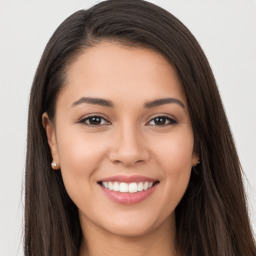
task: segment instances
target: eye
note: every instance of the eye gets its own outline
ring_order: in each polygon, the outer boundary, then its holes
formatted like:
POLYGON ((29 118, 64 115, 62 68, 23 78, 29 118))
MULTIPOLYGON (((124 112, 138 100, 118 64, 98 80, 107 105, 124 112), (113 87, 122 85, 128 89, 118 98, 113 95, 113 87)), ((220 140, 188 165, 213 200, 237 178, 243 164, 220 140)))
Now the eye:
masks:
POLYGON ((177 124, 177 121, 174 119, 168 116, 158 116, 150 120, 147 124, 147 125, 160 126, 164 126, 177 124))
POLYGON ((90 116, 82 119, 78 122, 84 124, 88 126, 97 126, 108 125, 111 123, 104 118, 100 116, 96 116, 96 115, 94 116, 90 116))

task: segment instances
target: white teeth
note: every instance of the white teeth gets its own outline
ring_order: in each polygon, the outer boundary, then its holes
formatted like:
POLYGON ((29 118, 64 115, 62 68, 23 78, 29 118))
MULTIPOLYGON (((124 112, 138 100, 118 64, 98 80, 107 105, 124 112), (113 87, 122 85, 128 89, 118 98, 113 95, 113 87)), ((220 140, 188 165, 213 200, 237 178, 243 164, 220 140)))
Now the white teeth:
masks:
POLYGON ((113 183, 112 182, 108 182, 108 188, 109 190, 113 190, 113 183))
POLYGON ((143 182, 139 182, 138 185, 138 189, 137 187, 138 191, 143 191, 143 182))
POLYGON ((119 183, 118 182, 114 182, 113 189, 113 191, 119 191, 119 183))
POLYGON ((108 188, 109 187, 108 182, 102 182, 102 185, 106 188, 108 188))
POLYGON ((124 193, 126 192, 133 193, 140 192, 144 190, 144 191, 152 187, 153 186, 153 182, 140 182, 136 183, 136 182, 129 183, 121 182, 122 183, 116 182, 102 182, 102 186, 110 190, 111 190, 124 193))
POLYGON ((128 192, 129 191, 129 187, 128 183, 120 183, 120 188, 119 186, 120 192, 128 192))
POLYGON ((137 191, 137 183, 133 182, 135 183, 130 183, 129 186, 129 193, 136 193, 137 191))
POLYGON ((148 189, 148 182, 145 182, 143 186, 143 189, 146 190, 148 189))

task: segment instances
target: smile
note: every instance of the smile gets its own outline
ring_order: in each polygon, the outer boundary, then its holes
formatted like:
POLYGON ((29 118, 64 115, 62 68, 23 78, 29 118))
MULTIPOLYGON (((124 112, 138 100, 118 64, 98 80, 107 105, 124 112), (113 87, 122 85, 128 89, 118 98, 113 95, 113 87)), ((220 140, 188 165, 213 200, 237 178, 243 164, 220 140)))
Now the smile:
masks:
POLYGON ((129 177, 125 176, 113 176, 115 177, 110 177, 101 181, 97 182, 100 186, 105 194, 111 199, 118 203, 127 204, 133 204, 138 203, 142 201, 151 195, 155 190, 160 181, 149 178, 140 176, 133 176, 129 177))
POLYGON ((110 189, 108 190, 124 193, 135 193, 148 190, 149 189, 158 182, 141 182, 135 183, 137 182, 128 183, 122 182, 118 182, 114 181, 116 182, 101 182, 100 184, 107 189, 110 189))

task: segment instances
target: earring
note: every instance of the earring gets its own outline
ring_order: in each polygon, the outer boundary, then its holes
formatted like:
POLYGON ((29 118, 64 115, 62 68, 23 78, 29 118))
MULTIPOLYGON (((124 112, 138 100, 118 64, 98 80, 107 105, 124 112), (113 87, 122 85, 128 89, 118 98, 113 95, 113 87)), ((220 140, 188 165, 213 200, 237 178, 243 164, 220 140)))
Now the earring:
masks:
POLYGON ((200 163, 200 160, 198 160, 196 164, 196 166, 195 164, 192 168, 195 174, 198 175, 199 175, 199 173, 197 169, 197 167, 200 163))
POLYGON ((51 165, 52 169, 55 170, 57 169, 57 164, 54 162, 52 162, 51 165))

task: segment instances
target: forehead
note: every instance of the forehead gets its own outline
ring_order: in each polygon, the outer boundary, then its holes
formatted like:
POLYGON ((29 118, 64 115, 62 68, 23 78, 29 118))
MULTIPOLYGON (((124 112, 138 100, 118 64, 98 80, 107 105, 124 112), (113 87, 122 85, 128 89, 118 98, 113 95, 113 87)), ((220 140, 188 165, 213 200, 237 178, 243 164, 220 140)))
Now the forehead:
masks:
POLYGON ((70 66, 67 72, 67 78, 63 92, 68 93, 69 97, 74 99, 78 97, 85 96, 84 94, 91 96, 109 98, 116 96, 124 95, 128 98, 133 99, 142 97, 150 99, 153 97, 165 97, 167 93, 180 98, 184 101, 186 101, 181 83, 175 70, 168 60, 161 54, 151 49, 147 48, 126 46, 118 43, 103 42, 95 46, 86 48, 70 66))

